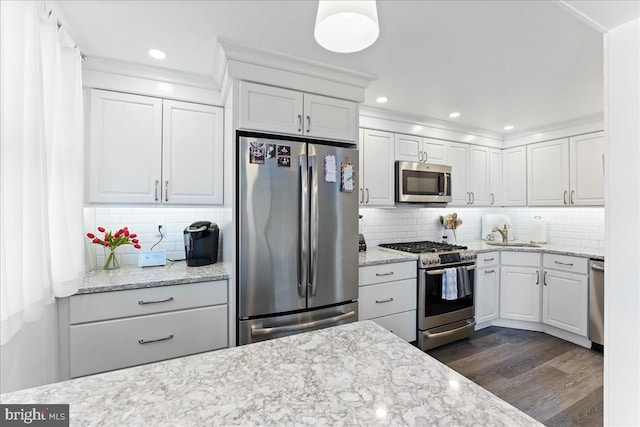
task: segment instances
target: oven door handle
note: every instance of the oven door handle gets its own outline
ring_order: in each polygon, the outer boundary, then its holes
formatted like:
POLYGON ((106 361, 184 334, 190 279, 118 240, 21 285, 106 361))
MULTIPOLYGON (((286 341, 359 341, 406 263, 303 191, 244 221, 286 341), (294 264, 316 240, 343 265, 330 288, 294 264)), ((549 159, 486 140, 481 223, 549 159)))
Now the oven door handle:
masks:
POLYGON ((424 334, 427 338, 431 339, 444 337, 452 335, 469 328, 475 327, 476 323, 475 321, 471 321, 467 320, 467 324, 458 328, 451 330, 446 331, 437 333, 431 333, 427 331, 424 332, 424 334))
MULTIPOLYGON (((440 269, 436 270, 425 270, 425 273, 428 275, 439 275, 444 274, 445 270, 446 269, 440 269)), ((475 270, 476 266, 477 265, 471 265, 466 267, 468 271, 469 270, 475 270)))

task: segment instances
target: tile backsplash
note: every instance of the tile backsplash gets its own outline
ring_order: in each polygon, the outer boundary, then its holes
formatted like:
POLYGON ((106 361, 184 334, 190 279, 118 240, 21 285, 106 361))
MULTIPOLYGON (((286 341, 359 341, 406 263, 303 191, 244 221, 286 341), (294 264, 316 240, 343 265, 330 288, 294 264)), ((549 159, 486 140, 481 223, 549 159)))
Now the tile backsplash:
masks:
POLYGON ((457 240, 461 242, 481 239, 481 219, 483 214, 504 214, 509 216, 513 225, 513 234, 516 240, 529 241, 529 229, 534 216, 539 216, 547 222, 547 237, 548 243, 577 247, 604 249, 604 231, 605 223, 603 207, 540 208, 526 207, 511 208, 421 207, 398 207, 394 208, 361 208, 360 213, 363 217, 363 232, 368 246, 375 246, 381 243, 420 240, 430 240, 441 241, 443 230, 438 217, 455 211, 464 223, 456 230, 457 240))
MULTIPOLYGON (((220 226, 223 220, 223 208, 187 208, 183 207, 169 208, 121 207, 85 207, 85 232, 100 235, 97 231, 97 226, 101 226, 114 232, 125 226, 133 233, 137 234, 143 250, 149 250, 161 239, 157 232, 157 224, 163 224, 166 229, 163 233, 165 237, 153 249, 166 250, 167 259, 179 260, 185 258, 183 231, 187 226, 194 222, 204 220, 216 223, 220 226)), ((90 243, 89 239, 86 239, 86 261, 87 269, 91 270, 104 264, 106 253, 105 249, 98 245, 90 243)), ((122 245, 117 251, 119 261, 121 265, 138 265, 138 250, 129 245, 122 245)), ((218 246, 220 252, 222 244, 218 246)))

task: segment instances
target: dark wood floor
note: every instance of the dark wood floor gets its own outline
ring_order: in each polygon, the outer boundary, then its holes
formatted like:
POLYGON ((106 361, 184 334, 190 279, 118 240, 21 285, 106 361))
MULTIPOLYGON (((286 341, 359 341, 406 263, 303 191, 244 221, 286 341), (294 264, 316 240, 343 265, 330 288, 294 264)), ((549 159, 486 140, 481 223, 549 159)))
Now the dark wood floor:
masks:
POLYGON ((496 327, 491 327, 476 332, 473 337, 428 351, 430 355, 521 410, 548 426, 603 426, 603 356, 600 352, 581 347, 543 333, 496 327))

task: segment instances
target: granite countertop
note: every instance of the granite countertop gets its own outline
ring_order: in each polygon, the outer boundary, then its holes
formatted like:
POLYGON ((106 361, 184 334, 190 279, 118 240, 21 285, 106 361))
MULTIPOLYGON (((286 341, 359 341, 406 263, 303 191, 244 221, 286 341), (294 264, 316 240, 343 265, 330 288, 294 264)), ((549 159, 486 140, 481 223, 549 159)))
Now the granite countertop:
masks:
POLYGON ((86 273, 82 285, 76 294, 81 294, 134 289, 193 283, 207 281, 226 280, 229 276, 224 264, 219 263, 198 267, 188 267, 185 261, 170 262, 166 266, 148 267, 142 267, 127 266, 114 270, 96 270, 86 273))
POLYGON ((507 246, 509 247, 489 245, 483 241, 470 241, 466 242, 459 242, 459 244, 467 246, 469 250, 475 251, 479 253, 494 251, 498 250, 503 251, 532 252, 541 252, 573 256, 585 257, 604 260, 604 250, 602 249, 587 248, 583 247, 574 247, 552 244, 537 244, 541 247, 519 247, 507 246))
POLYGON ((70 425, 362 425, 523 426, 542 425, 522 412, 371 321, 363 321, 249 345, 195 355, 76 379, 0 395, 1 403, 44 404, 65 403, 70 405, 70 425))
POLYGON ((416 261, 418 257, 417 255, 378 247, 367 248, 366 252, 359 252, 359 266, 377 265, 409 261, 416 261))

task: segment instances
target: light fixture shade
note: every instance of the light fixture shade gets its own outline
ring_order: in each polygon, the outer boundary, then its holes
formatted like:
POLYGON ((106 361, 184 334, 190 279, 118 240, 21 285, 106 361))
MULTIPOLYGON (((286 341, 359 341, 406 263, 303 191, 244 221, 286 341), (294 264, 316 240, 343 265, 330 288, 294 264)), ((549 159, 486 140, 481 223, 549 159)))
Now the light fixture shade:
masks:
POLYGON ((345 53, 357 52, 366 48, 373 44, 378 37, 379 31, 377 9, 375 0, 348 1, 326 0, 319 0, 314 35, 317 43, 326 49, 334 52, 345 53))

